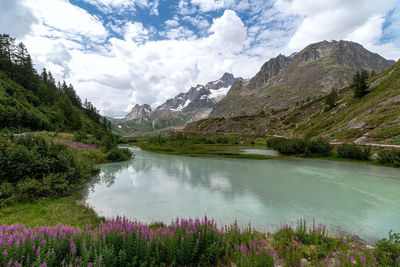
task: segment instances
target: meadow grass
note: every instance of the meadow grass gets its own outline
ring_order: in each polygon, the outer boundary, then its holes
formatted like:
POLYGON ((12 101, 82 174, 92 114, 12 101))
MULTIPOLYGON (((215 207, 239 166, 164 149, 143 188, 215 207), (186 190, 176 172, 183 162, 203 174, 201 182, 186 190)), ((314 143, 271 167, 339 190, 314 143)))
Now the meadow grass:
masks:
POLYGON ((17 203, 7 207, 0 208, 0 225, 4 224, 11 225, 17 223, 25 224, 27 227, 44 226, 55 226, 59 224, 68 225, 75 227, 83 227, 88 224, 97 225, 100 223, 101 219, 96 214, 94 210, 86 206, 82 205, 81 197, 77 195, 60 198, 43 198, 35 201, 23 203, 17 203))

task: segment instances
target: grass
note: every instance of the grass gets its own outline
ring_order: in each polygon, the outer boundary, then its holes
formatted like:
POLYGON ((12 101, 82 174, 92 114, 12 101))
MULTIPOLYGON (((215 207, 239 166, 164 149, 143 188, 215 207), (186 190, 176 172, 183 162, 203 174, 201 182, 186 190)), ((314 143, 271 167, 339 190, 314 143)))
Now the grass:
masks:
POLYGON ((239 148, 244 146, 240 145, 231 145, 233 144, 225 145, 196 144, 194 144, 192 149, 183 149, 178 147, 166 146, 159 146, 153 145, 143 142, 133 144, 146 151, 166 154, 173 155, 181 155, 195 157, 205 157, 226 158, 243 159, 264 160, 282 158, 286 157, 282 155, 276 156, 265 155, 249 154, 245 154, 241 153, 239 148))
POLYGON ((83 228, 87 224, 98 225, 101 220, 96 214, 94 210, 86 206, 82 205, 82 201, 78 195, 61 198, 43 198, 33 202, 23 203, 19 203, 6 207, 0 208, 0 224, 6 224, 11 225, 17 223, 21 223, 29 227, 42 226, 55 226, 60 224, 83 228))

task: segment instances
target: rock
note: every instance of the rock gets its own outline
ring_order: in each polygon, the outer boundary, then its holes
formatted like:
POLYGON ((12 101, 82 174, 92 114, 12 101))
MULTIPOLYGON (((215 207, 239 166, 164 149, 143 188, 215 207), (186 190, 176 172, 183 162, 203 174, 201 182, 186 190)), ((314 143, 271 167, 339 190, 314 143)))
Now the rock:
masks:
POLYGON ((130 113, 126 115, 127 116, 123 119, 126 121, 132 120, 136 120, 140 123, 144 121, 148 121, 150 118, 150 117, 152 110, 150 106, 146 104, 139 106, 141 105, 136 104, 132 109, 130 113))
POLYGON ((304 267, 308 266, 308 262, 309 263, 307 259, 303 258, 300 260, 300 267, 304 267))
POLYGON ((363 136, 359 138, 354 141, 354 143, 359 144, 365 143, 365 142, 367 138, 368 137, 363 136))
POLYGON ((332 113, 334 114, 339 113, 340 112, 347 107, 347 104, 345 103, 341 105, 340 105, 337 110, 332 113))
POLYGON ((329 263, 328 267, 336 267, 337 265, 336 259, 335 258, 331 258, 329 262, 329 263))

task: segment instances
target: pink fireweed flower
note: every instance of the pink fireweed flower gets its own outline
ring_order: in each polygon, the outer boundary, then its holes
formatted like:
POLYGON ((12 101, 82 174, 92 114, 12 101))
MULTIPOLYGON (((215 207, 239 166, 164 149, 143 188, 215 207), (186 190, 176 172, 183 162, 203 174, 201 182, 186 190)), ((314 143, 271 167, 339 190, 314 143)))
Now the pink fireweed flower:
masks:
POLYGON ((365 263, 367 259, 366 258, 365 256, 361 256, 360 260, 361 260, 362 263, 365 263))
MULTIPOLYGON (((400 262, 400 255, 397 259, 397 262, 400 262)), ((375 258, 375 260, 376 260, 376 259, 375 258)))
POLYGON ((4 251, 3 254, 4 257, 7 257, 8 256, 8 252, 6 251, 4 251))
POLYGON ((102 260, 102 256, 100 256, 98 260, 99 264, 101 264, 102 260))
POLYGON ((42 267, 47 267, 47 265, 45 261, 41 266, 42 267))

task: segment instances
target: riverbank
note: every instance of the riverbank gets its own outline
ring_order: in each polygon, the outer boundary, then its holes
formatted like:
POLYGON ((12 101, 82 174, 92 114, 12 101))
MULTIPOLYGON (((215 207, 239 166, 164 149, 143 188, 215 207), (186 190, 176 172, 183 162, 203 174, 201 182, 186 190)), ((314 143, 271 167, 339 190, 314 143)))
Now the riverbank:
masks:
POLYGON ((257 160, 280 159, 284 159, 290 157, 309 158, 336 161, 358 163, 370 165, 400 168, 399 158, 400 150, 398 151, 392 146, 382 147, 372 146, 372 151, 370 146, 360 146, 353 144, 349 145, 340 143, 336 144, 331 144, 322 140, 315 140, 315 141, 287 139, 276 137, 269 139, 264 139, 257 137, 251 138, 247 136, 244 140, 237 136, 232 137, 218 136, 207 138, 192 137, 181 134, 177 134, 169 137, 155 137, 134 139, 135 142, 129 142, 130 145, 137 146, 146 151, 172 155, 181 155, 193 157, 235 158, 240 159, 253 159, 257 160), (268 150, 269 147, 282 153, 274 155, 268 155, 245 153, 245 149, 257 149, 268 150), (272 146, 268 144, 272 139, 281 140, 288 143, 281 144, 280 148, 275 147, 271 141, 272 146), (300 148, 296 141, 304 142, 302 146, 308 142, 311 143, 310 147, 302 147, 300 152, 295 150, 300 148), (381 156, 381 152, 391 152, 386 149, 389 148, 393 149, 395 153, 385 156, 381 156), (344 149, 341 148, 345 148, 345 153, 341 153, 344 149), (360 156, 363 152, 366 156, 360 156), (280 151, 282 147, 284 152, 280 151), (310 148, 316 151, 310 151, 310 148))
MULTIPOLYGON (((155 146, 145 143, 132 143, 131 145, 137 146, 144 151, 160 153, 171 155, 181 155, 193 157, 220 158, 250 159, 257 160, 264 160, 282 158, 287 158, 283 155, 278 155, 276 156, 272 155, 250 154, 244 153, 241 151, 242 145, 226 145, 198 144, 194 144, 191 149, 181 149, 178 147, 161 147, 155 146)), ((247 148, 251 148, 250 146, 247 148)))

